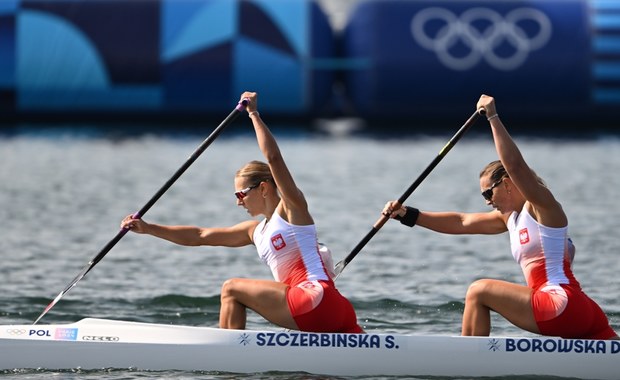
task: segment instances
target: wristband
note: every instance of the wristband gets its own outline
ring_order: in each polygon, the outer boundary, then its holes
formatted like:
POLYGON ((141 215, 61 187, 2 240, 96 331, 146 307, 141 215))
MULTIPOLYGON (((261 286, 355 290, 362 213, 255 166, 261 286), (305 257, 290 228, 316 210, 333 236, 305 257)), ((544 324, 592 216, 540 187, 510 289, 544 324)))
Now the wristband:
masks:
POLYGON ((487 118, 488 122, 489 121, 495 118, 499 117, 499 116, 497 113, 488 117, 487 118))
POLYGON ((255 111, 250 112, 249 111, 248 116, 251 117, 254 115, 260 115, 258 111, 257 110, 255 111))
POLYGON ((401 224, 411 227, 415 226, 420 213, 419 209, 413 207, 405 206, 406 211, 404 217, 399 215, 394 218, 402 223, 401 224))

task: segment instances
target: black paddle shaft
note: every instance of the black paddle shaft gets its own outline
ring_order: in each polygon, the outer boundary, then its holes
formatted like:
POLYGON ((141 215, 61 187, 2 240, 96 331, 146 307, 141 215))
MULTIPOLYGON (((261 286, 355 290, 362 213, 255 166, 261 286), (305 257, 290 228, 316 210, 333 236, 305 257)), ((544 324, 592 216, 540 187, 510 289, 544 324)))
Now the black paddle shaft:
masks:
MULTIPOLYGON (((184 163, 166 182, 152 197, 142 208, 133 215, 136 218, 141 218, 164 194, 198 158, 211 144, 221 133, 225 128, 231 124, 239 115, 243 111, 249 100, 244 98, 235 108, 220 124, 199 146, 188 158, 184 163)), ((73 280, 46 308, 33 324, 35 324, 71 289, 100 261, 104 258, 107 253, 126 235, 129 229, 125 228, 121 228, 114 238, 111 239, 101 250, 80 272, 73 280)))
MULTIPOLYGON (((235 120, 248 102, 247 100, 243 100, 226 118, 199 146, 188 158, 184 163, 168 180, 152 197, 141 209, 134 214, 134 218, 142 218, 146 213, 199 157, 221 133, 221 132, 235 120)), ((128 231, 128 229, 121 229, 117 234, 97 255, 89 264, 90 268, 83 274, 85 274, 104 257, 107 253, 128 231)))
MULTIPOLYGON (((476 121, 480 115, 485 115, 484 109, 480 109, 475 112, 471 116, 441 150, 435 158, 401 196, 397 202, 402 205, 406 200, 432 171, 476 121)), ((356 256, 361 250, 372 238, 389 219, 388 215, 383 214, 375 223, 371 229, 366 235, 343 260, 336 265, 335 270, 336 276, 339 276, 342 271, 356 256)))

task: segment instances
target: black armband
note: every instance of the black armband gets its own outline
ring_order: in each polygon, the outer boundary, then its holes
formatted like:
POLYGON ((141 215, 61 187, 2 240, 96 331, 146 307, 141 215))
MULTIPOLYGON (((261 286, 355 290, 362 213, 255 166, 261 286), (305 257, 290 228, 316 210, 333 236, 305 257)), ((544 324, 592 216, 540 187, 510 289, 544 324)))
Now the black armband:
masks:
POLYGON ((401 224, 411 227, 415 226, 420 213, 419 209, 413 207, 405 206, 406 211, 404 217, 399 215, 394 218, 402 223, 401 224))

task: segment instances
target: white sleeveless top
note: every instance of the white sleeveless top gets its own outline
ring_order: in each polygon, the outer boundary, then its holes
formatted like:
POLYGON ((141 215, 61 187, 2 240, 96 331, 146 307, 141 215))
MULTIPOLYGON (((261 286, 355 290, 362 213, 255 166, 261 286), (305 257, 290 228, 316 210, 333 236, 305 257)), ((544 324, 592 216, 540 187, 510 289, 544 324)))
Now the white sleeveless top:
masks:
POLYGON ((511 249, 513 257, 520 265, 526 279, 528 286, 534 289, 539 289, 546 286, 565 284, 579 285, 572 272, 571 266, 575 251, 575 247, 568 236, 568 227, 558 228, 547 227, 537 222, 528 212, 525 205, 520 213, 513 212, 508 219, 507 225, 510 236, 511 249))
POLYGON ((320 255, 316 229, 315 225, 293 225, 285 221, 278 213, 274 212, 270 220, 264 219, 256 227, 252 236, 260 259, 269 266, 275 280, 294 286, 305 281, 316 281, 320 280, 331 281, 320 255))

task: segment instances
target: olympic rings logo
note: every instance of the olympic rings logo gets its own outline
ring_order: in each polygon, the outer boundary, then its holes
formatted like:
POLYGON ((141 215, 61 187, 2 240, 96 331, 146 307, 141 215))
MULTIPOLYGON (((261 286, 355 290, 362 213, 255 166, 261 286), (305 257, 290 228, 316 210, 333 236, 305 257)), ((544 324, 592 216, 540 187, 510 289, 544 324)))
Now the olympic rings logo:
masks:
POLYGON ((461 71, 470 69, 478 64, 483 59, 491 66, 499 70, 506 71, 514 70, 523 64, 531 52, 545 46, 551 38, 552 31, 551 20, 542 12, 532 8, 519 8, 511 11, 503 17, 497 12, 491 9, 479 7, 467 10, 458 17, 452 12, 444 8, 431 7, 419 11, 412 20, 411 25, 412 34, 416 42, 425 49, 435 52, 440 62, 450 69, 461 71), (460 43, 467 48, 468 53, 461 56, 456 56, 452 50, 460 43), (506 42, 510 47, 511 53, 500 55, 495 51, 501 46, 505 46, 506 42), (526 32, 524 25, 535 24, 535 32, 531 35, 526 32), (440 25, 431 35, 429 29, 436 25, 440 25))
POLYGON ((7 329, 6 332, 7 334, 12 335, 22 335, 26 333, 26 330, 24 329, 7 329))

